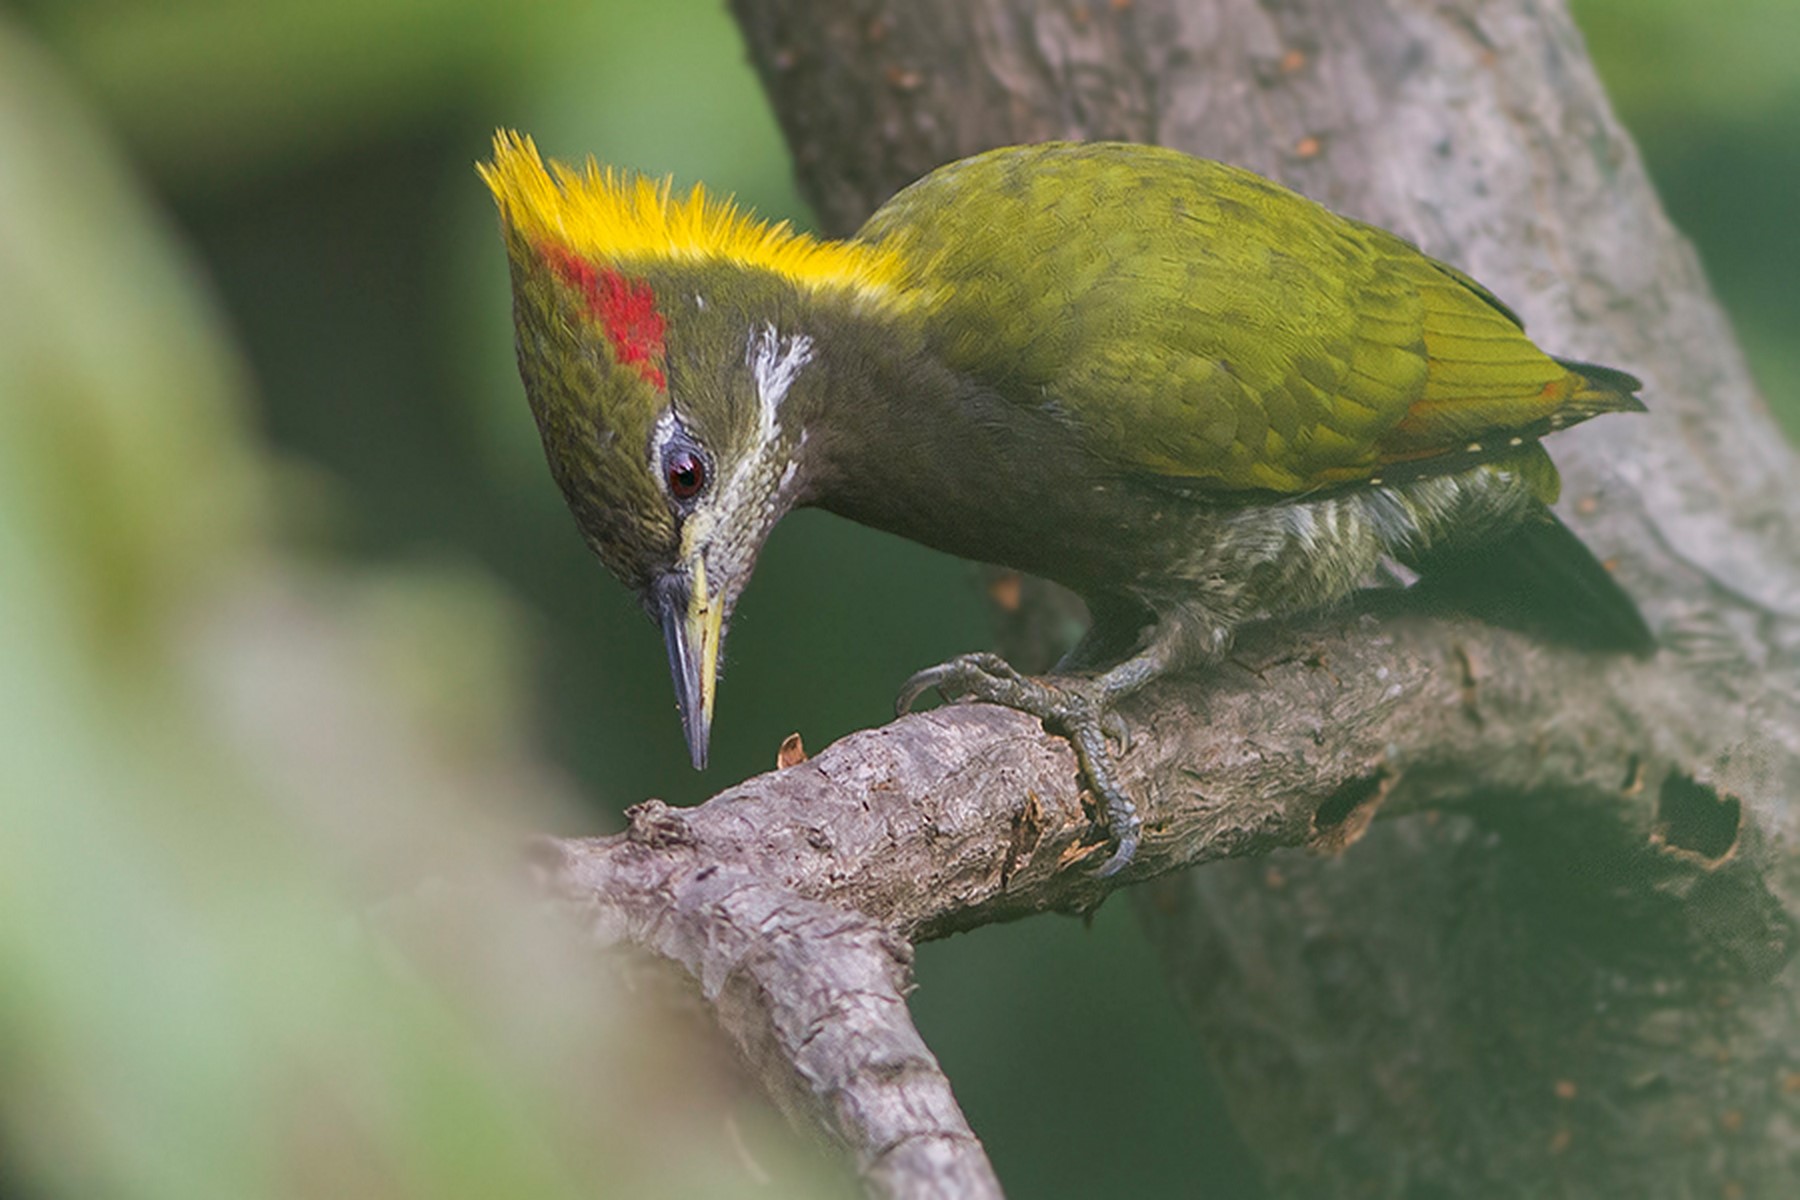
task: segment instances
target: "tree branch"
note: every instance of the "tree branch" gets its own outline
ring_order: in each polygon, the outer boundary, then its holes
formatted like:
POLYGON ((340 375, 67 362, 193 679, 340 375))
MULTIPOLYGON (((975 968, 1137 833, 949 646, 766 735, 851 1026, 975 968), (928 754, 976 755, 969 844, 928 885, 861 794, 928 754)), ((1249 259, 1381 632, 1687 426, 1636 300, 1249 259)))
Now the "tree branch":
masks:
POLYGON ((1596 854, 1640 847, 1670 858, 1666 870, 1691 873, 1715 869, 1737 852, 1738 822, 1673 839, 1659 829, 1656 787, 1670 768, 1649 749, 1689 700, 1683 680, 1660 665, 1543 644, 1519 633, 1417 614, 1350 613, 1251 637, 1228 666, 1203 678, 1162 681, 1128 704, 1133 744, 1120 766, 1132 794, 1145 799, 1145 844, 1122 876, 1101 880, 1088 873, 1111 849, 1089 809, 1070 746, 1023 714, 983 704, 951 705, 845 738, 802 764, 748 780, 689 810, 650 801, 631 810, 631 830, 613 838, 564 840, 556 880, 571 894, 668 892, 680 872, 739 871, 799 899, 861 914, 904 940, 919 941, 1046 911, 1086 912, 1120 886, 1200 863, 1302 846, 1335 854, 1357 841, 1373 817, 1431 809, 1499 813, 1551 792, 1570 824, 1588 826, 1596 854))
POLYGON ((1251 639, 1233 665, 1204 680, 1163 682, 1131 707, 1134 748, 1123 762, 1133 795, 1148 798, 1145 846, 1125 876, 1102 881, 1086 873, 1108 848, 1084 808, 1073 753, 1026 716, 985 705, 954 705, 846 738, 806 763, 750 780, 689 811, 651 801, 632 810, 630 831, 617 837, 559 842, 548 882, 580 909, 603 944, 639 944, 683 966, 716 1006, 721 1022, 789 1112, 827 1119, 879 1195, 998 1195, 989 1167, 904 1008, 909 942, 1049 910, 1086 911, 1117 887, 1189 865, 1301 846, 1335 854, 1357 841, 1376 815, 1435 809, 1473 814, 1492 823, 1554 821, 1588 864, 1636 863, 1646 890, 1683 892, 1708 878, 1764 919, 1725 928, 1685 905, 1657 915, 1671 955, 1688 947, 1765 978, 1781 963, 1791 936, 1756 867, 1762 834, 1740 829, 1742 803, 1704 790, 1689 818, 1672 822, 1663 799, 1671 769, 1646 751, 1688 701, 1685 684, 1659 664, 1601 658, 1464 621, 1353 614, 1251 639))
POLYGON ((998 1194, 992 1173, 904 1010, 908 942, 1046 910, 1085 911, 1118 886, 1195 864, 1298 847, 1341 853, 1383 816, 1435 812, 1435 822, 1388 822, 1342 858, 1284 863, 1279 877, 1215 869, 1154 887, 1159 937, 1275 1186, 1303 1194, 1429 1185, 1460 1195, 1507 1185, 1557 1194, 1677 1194, 1728 1179, 1756 1194, 1789 1177, 1796 1145, 1793 987, 1797 878, 1791 797, 1800 781, 1800 510, 1790 487, 1795 461, 1769 423, 1691 253, 1667 224, 1628 140, 1610 115, 1561 3, 1394 0, 1023 2, 733 0, 820 213, 841 232, 897 187, 939 163, 991 145, 1056 136, 1156 140, 1260 169, 1350 213, 1399 229, 1482 278, 1525 312, 1541 344, 1645 374, 1654 415, 1600 422, 1555 439, 1570 524, 1611 561, 1664 637, 1651 662, 1602 657, 1373 596, 1358 610, 1252 636, 1226 669, 1153 687, 1126 709, 1135 744, 1121 766, 1146 815, 1146 842, 1130 872, 1104 883, 1085 873, 1101 851, 1067 746, 1017 713, 957 706, 849 737, 806 764, 749 781, 690 811, 640 805, 622 837, 560 843, 548 876, 604 941, 647 946, 690 971, 778 1098, 832 1126, 879 1195, 998 1194), (1695 1142, 1730 1114, 1739 1137, 1695 1142))

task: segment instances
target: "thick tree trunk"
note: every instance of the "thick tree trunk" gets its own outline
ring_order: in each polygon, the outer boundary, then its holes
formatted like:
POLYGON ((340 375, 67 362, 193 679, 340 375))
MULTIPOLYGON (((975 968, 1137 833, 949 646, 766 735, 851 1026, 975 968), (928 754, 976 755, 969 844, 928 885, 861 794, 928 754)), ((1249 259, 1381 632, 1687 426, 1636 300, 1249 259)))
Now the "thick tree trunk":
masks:
MULTIPOLYGON (((1049 138, 1152 140, 1256 168, 1348 213, 1394 228, 1473 272, 1520 309, 1543 345, 1643 373, 1654 418, 1603 423, 1555 442, 1569 481, 1566 516, 1618 569, 1664 635, 1673 708, 1653 724, 1634 719, 1588 754, 1622 764, 1614 814, 1581 813, 1556 794, 1514 794, 1501 782, 1454 817, 1386 822, 1341 858, 1225 864, 1155 884, 1147 917, 1278 1190, 1307 1195, 1383 1192, 1622 1194, 1772 1194, 1800 1187, 1800 1044, 1794 1022, 1792 838, 1800 584, 1793 460, 1750 387, 1739 353, 1689 249, 1668 225, 1628 138, 1613 118, 1562 3, 1383 0, 837 4, 736 0, 810 192, 831 224, 847 229, 892 189, 936 164, 995 144, 1049 138)), ((1506 674, 1505 662, 1470 665, 1475 677, 1506 674)), ((1419 751, 1399 745, 1387 770, 1419 751)))
MULTIPOLYGON (((1187 864, 1305 845, 1331 855, 1217 863, 1141 887, 1146 918, 1279 1195, 1785 1195, 1800 1187, 1800 1035, 1794 794, 1800 782, 1800 518, 1793 458, 1763 409, 1691 252, 1670 227, 1558 0, 907 0, 732 0, 794 148, 802 181, 829 226, 847 231, 893 190, 940 163, 993 145, 1058 137, 1156 141, 1260 170, 1470 270, 1521 311, 1541 345, 1643 374, 1652 416, 1606 420, 1555 438, 1567 519, 1639 598, 1664 646, 1648 664, 1593 656, 1462 621, 1366 611, 1259 634, 1227 670, 1152 688, 1129 713, 1138 741, 1124 768, 1149 811, 1137 880, 1187 864)), ((901 1007, 906 941, 992 920, 1095 903, 1106 889, 1078 871, 1090 839, 1065 749, 1018 716, 974 707, 904 721, 685 814, 646 809, 623 840, 562 844, 551 875, 608 940, 632 939, 689 966, 780 1093, 824 1117, 859 1154, 873 1189, 890 1194, 993 1190, 992 1177, 901 1007)))

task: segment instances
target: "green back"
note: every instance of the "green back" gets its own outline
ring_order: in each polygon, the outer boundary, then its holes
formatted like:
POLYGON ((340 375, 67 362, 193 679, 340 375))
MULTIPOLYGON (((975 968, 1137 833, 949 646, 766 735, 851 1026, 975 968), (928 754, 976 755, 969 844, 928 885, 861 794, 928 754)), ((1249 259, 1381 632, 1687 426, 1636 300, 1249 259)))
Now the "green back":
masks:
POLYGON ((902 191, 872 217, 857 237, 900 248, 912 268, 908 285, 928 294, 933 334, 946 361, 1022 403, 1042 406, 1080 427, 1096 455, 1129 469, 1182 478, 1193 486, 1290 492, 1375 476, 1391 463, 1408 462, 1415 473, 1464 468, 1470 440, 1513 429, 1540 431, 1579 388, 1581 379, 1531 345, 1511 313, 1476 283, 1389 233, 1349 220, 1247 171, 1155 147, 1097 143, 1036 145, 993 151, 945 167, 902 191))

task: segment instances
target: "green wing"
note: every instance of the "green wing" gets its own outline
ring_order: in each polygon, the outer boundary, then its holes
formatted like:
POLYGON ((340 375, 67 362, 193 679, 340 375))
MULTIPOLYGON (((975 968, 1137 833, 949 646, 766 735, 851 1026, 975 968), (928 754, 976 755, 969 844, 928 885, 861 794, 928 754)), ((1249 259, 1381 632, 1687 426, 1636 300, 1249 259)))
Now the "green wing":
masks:
POLYGON ((1023 403, 1040 406, 1081 428, 1096 454, 1125 468, 1180 478, 1194 486, 1291 492, 1375 476, 1397 461, 1427 473, 1466 466, 1470 442, 1504 431, 1544 432, 1585 395, 1593 412, 1613 406, 1525 338, 1514 316, 1478 284, 1392 235, 1343 217, 1249 172, 1153 147, 1099 143, 1016 147, 957 162, 907 188, 875 214, 858 236, 901 249, 946 361, 1023 403))

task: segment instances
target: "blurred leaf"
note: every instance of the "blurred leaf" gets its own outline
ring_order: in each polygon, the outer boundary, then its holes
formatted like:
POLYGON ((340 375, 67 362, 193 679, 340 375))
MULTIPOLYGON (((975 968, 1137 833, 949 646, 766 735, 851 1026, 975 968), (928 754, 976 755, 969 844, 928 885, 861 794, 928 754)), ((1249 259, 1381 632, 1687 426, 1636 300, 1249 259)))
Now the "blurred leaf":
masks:
MULTIPOLYGON (((472 573, 372 575, 298 563, 270 534, 267 454, 246 431, 243 376, 210 308, 161 227, 48 65, 0 22, 0 269, 9 302, 0 332, 0 853, 0 1105, 11 1171, 52 1195, 152 1197, 541 1197, 735 1194, 753 1185, 733 1124, 738 1097, 703 1043, 664 1034, 666 1015, 633 1009, 616 975, 525 893, 519 851, 531 830, 567 822, 565 788, 529 745, 507 606, 472 573)), ((757 1154, 802 1193, 812 1172, 755 1106, 745 1118, 757 1154)))
POLYGON ((241 549, 264 520, 265 501, 253 464, 238 443, 244 371, 219 340, 217 323, 185 265, 165 253, 164 236, 117 165, 100 152, 91 133, 66 107, 44 102, 51 89, 43 67, 2 27, 0 83, 0 271, 9 299, 0 339, 0 391, 5 448, 17 465, 4 476, 9 510, 35 517, 31 533, 56 576, 40 581, 81 602, 89 635, 112 638, 111 651, 144 630, 133 621, 166 615, 167 606, 209 581, 220 560, 241 549))

